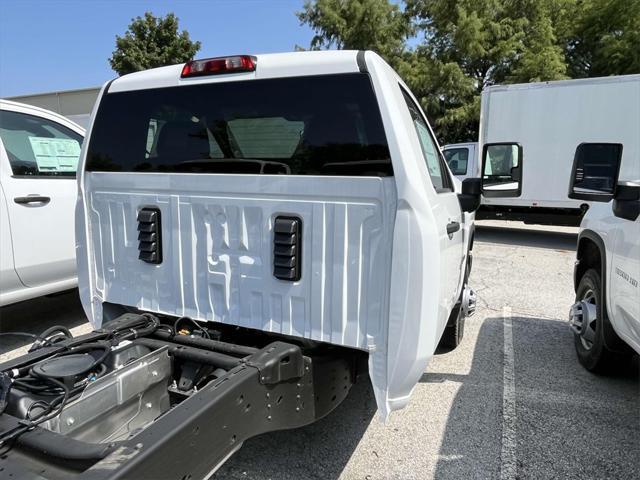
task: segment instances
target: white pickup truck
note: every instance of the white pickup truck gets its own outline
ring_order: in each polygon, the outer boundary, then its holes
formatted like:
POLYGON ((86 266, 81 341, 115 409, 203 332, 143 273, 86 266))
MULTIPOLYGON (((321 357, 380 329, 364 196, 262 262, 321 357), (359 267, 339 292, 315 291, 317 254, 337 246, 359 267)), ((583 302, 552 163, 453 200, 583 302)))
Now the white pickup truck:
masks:
POLYGON ((73 288, 77 285, 74 228, 74 213, 77 196, 76 171, 84 135, 84 129, 56 113, 32 106, 0 99, 0 306, 73 288))
POLYGON ((69 338, 64 330, 49 330, 30 353, 0 366, 5 386, 0 421, 0 441, 8 448, 0 458, 0 469, 19 478, 92 478, 206 478, 249 437, 268 431, 305 425, 329 413, 345 398, 358 373, 368 371, 381 417, 405 406, 439 343, 455 347, 462 338, 464 317, 474 311, 475 299, 467 284, 473 240, 473 213, 480 203, 480 179, 461 183, 452 176, 420 106, 398 75, 374 52, 338 51, 225 57, 197 61, 123 76, 103 86, 81 158, 77 218, 79 284, 83 306, 96 331, 79 338, 69 338))
MULTIPOLYGON (((570 323, 575 335, 575 346, 580 363, 591 372, 607 372, 629 359, 634 350, 640 354, 640 142, 636 135, 636 141, 625 144, 617 143, 584 144, 580 146, 574 163, 569 197, 592 202, 582 221, 580 228, 574 278, 576 301, 570 312, 570 323)), ((640 117, 640 109, 636 109, 635 114, 640 117)))

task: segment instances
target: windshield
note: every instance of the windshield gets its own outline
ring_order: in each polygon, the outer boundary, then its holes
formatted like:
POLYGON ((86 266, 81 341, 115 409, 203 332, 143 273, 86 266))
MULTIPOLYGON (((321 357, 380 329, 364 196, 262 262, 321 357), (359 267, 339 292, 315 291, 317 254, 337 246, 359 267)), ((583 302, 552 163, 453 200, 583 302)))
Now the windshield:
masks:
POLYGON ((356 73, 205 84, 106 94, 102 100, 94 126, 88 152, 86 170, 92 171, 218 173, 386 176, 393 175, 387 143, 377 103, 368 74, 356 73))

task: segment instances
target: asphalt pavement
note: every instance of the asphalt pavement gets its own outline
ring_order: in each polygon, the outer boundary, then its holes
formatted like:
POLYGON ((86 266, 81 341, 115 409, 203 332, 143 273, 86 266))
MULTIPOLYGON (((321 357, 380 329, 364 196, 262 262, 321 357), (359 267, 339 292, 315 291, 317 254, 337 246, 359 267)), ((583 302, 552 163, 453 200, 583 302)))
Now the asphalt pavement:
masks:
MULTIPOLYGON (((477 229, 471 285, 479 296, 477 313, 466 322, 464 342, 456 350, 435 355, 415 391, 408 407, 392 414, 386 425, 379 421, 370 384, 365 379, 356 384, 343 404, 323 420, 304 428, 266 434, 249 440, 214 476, 221 479, 440 479, 640 479, 640 370, 638 357, 611 376, 596 376, 578 365, 567 320, 568 309, 573 302, 572 273, 577 228, 527 227, 517 223, 479 222, 477 229)), ((55 297, 37 300, 0 309, 0 330, 17 329, 36 333, 61 321, 78 333, 88 330, 75 292, 55 297)), ((9 343, 3 339, 0 348, 0 361, 25 350, 26 340, 9 343)))

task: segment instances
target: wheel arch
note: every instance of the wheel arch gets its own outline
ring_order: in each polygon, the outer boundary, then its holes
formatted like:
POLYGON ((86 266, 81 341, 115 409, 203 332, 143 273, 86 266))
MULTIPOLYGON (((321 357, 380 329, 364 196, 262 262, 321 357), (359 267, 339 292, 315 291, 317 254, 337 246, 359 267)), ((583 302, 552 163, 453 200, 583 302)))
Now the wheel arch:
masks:
POLYGON ((618 336, 610 319, 611 315, 608 293, 608 285, 607 280, 608 274, 606 252, 604 241, 600 235, 593 230, 585 229, 580 234, 578 238, 576 258, 577 259, 574 271, 574 289, 577 292, 580 281, 585 272, 592 268, 598 269, 602 283, 600 286, 605 310, 607 314, 604 319, 603 325, 604 329, 604 342, 606 347, 610 350, 618 352, 626 352, 628 347, 622 339, 618 336))
POLYGON ((581 279, 585 272, 591 268, 596 268, 599 272, 603 281, 603 293, 605 293, 606 284, 606 250, 602 238, 595 232, 591 230, 585 230, 580 233, 578 238, 576 254, 576 264, 574 272, 574 291, 577 291, 581 279))

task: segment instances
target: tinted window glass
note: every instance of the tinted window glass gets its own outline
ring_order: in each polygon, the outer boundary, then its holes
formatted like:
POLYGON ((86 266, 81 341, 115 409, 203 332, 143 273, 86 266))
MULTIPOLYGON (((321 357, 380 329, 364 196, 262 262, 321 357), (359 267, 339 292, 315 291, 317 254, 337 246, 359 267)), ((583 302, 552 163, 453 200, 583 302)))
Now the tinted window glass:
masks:
POLYGON ((454 175, 465 175, 467 171, 469 149, 465 148, 452 148, 450 149, 446 149, 443 153, 449 167, 454 175))
POLYGON ((368 75, 358 73, 205 84, 107 94, 101 102, 90 143, 86 169, 92 171, 128 171, 319 175, 348 175, 387 176, 392 174, 390 157, 379 111, 368 75))
POLYGON ((71 130, 55 122, 43 118, 22 113, 4 110, 0 110, 0 135, 12 169, 13 175, 20 176, 24 175, 35 176, 60 176, 75 177, 83 137, 71 130))
POLYGON ((448 187, 447 181, 443 173, 439 152, 437 146, 430 133, 426 121, 421 114, 420 111, 409 95, 403 90, 403 94, 417 133, 422 151, 432 183, 436 191, 440 191, 448 187))

